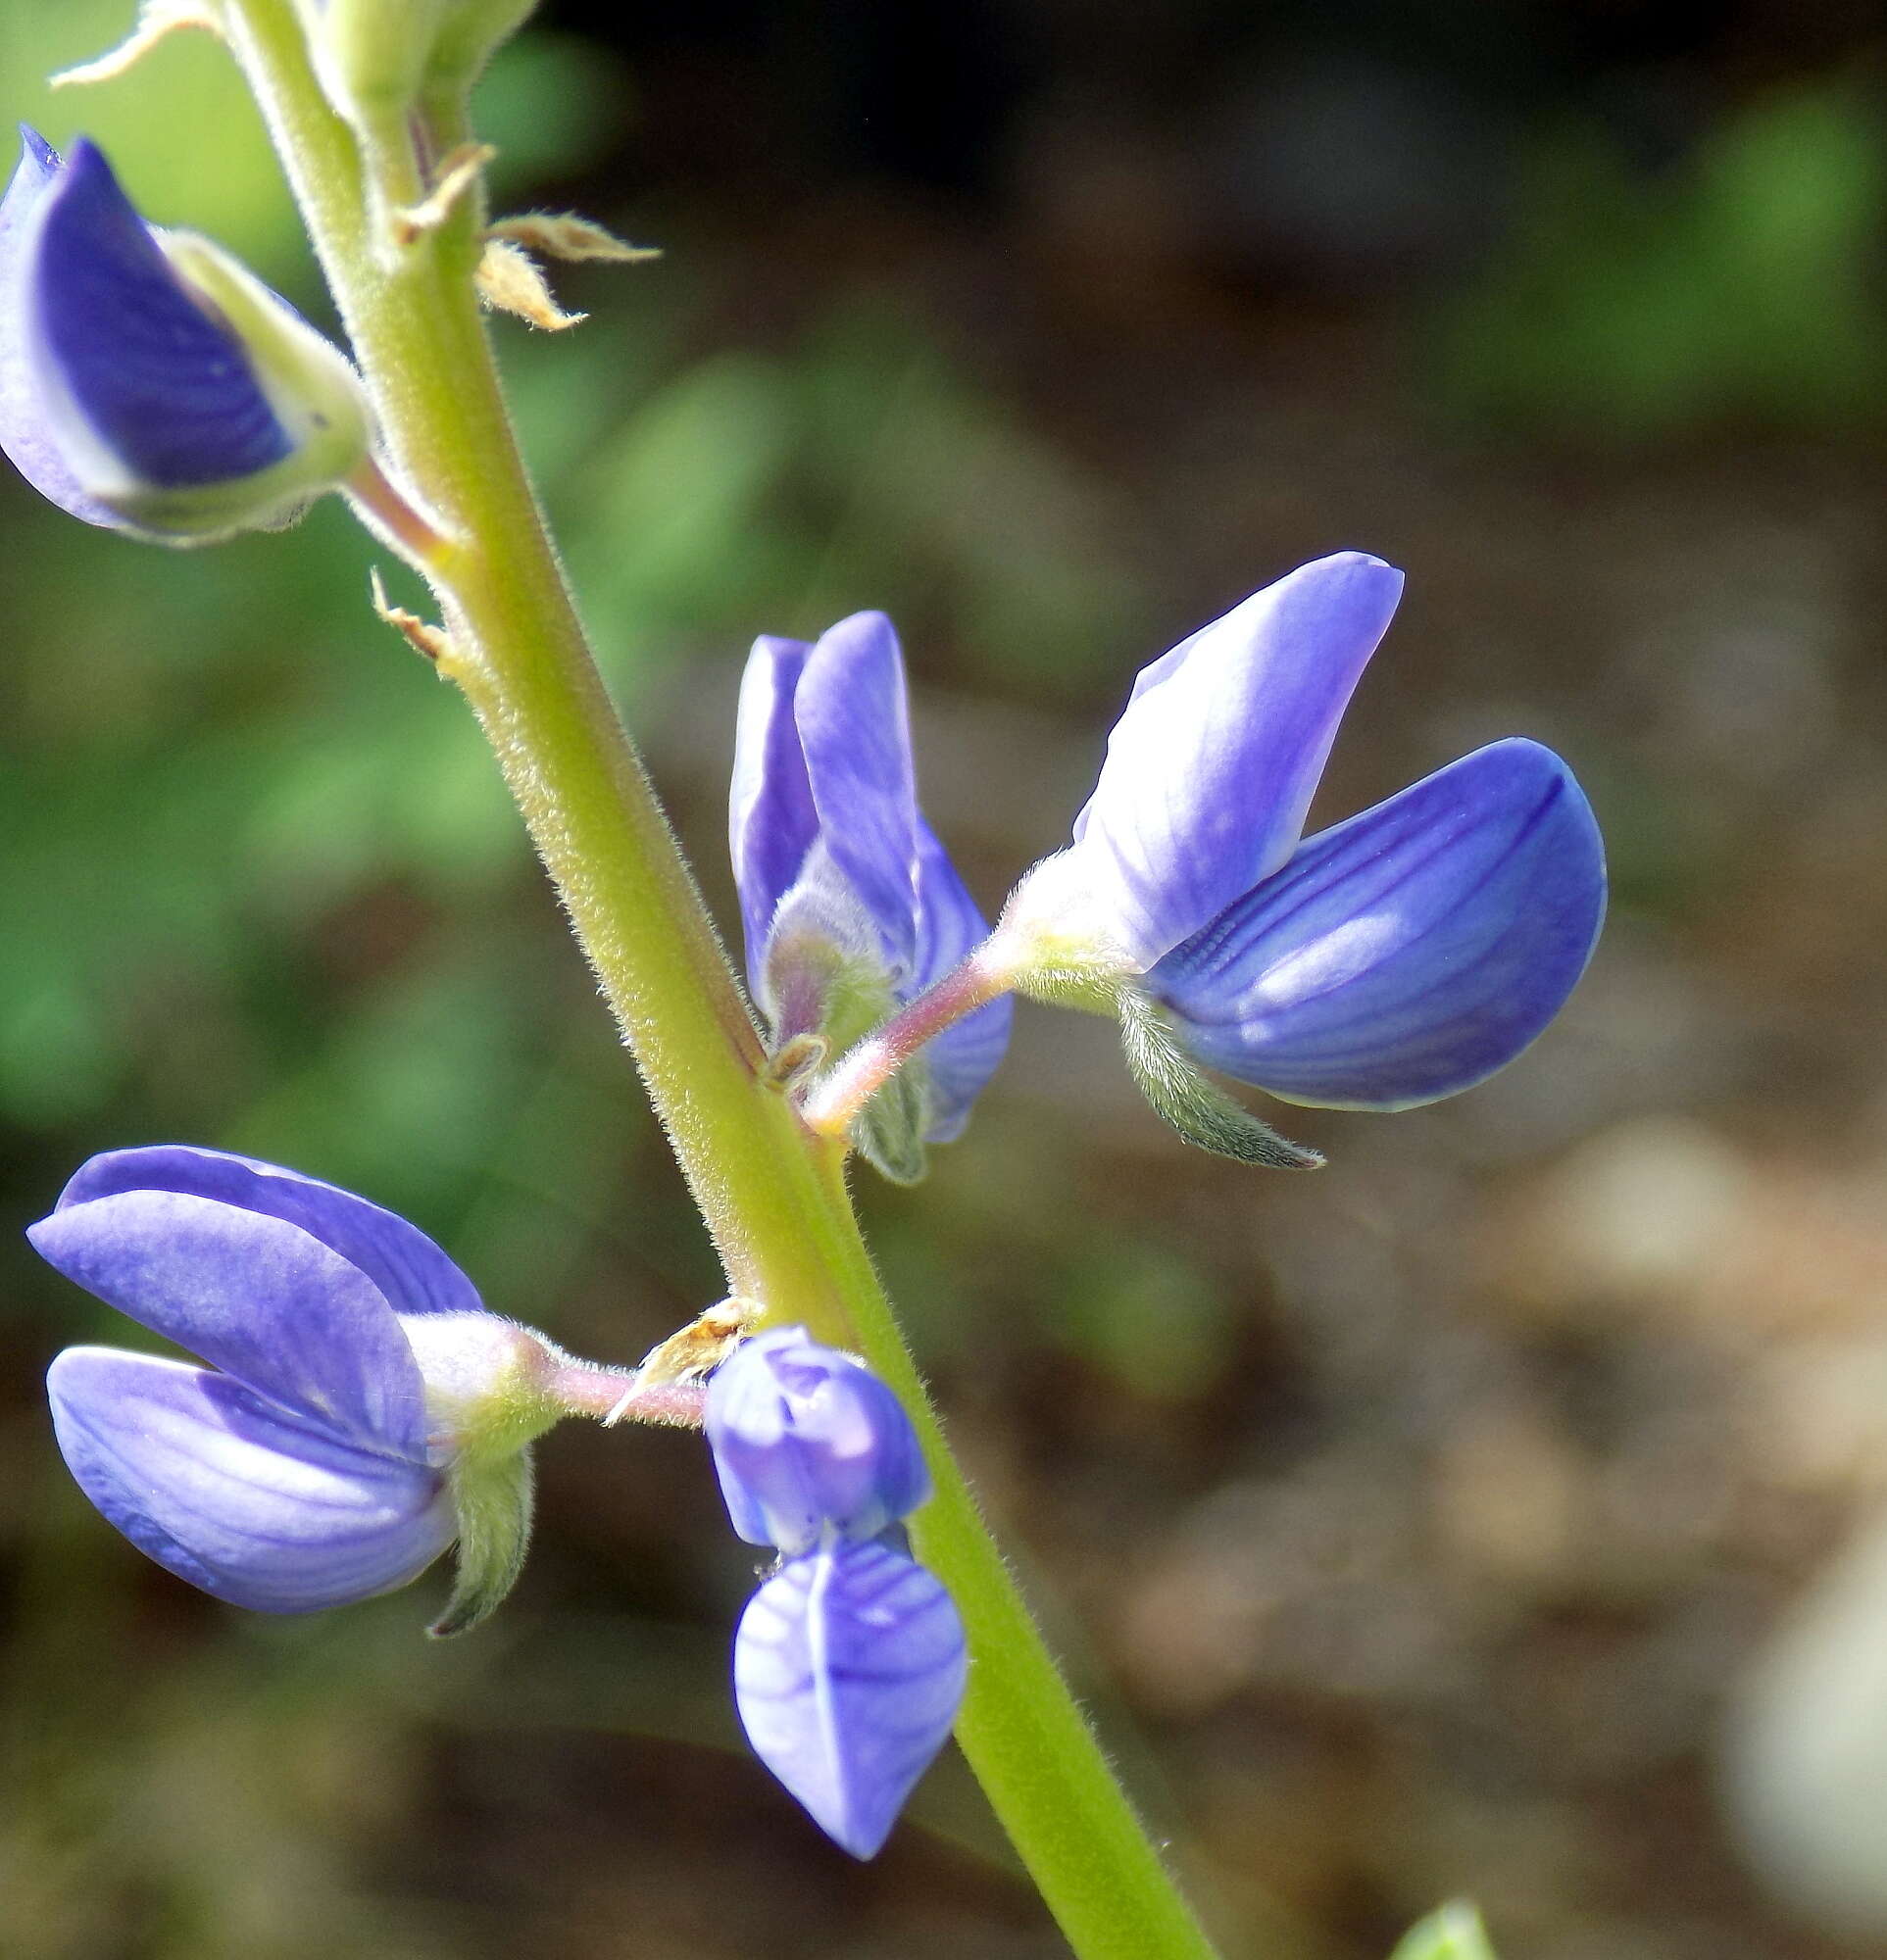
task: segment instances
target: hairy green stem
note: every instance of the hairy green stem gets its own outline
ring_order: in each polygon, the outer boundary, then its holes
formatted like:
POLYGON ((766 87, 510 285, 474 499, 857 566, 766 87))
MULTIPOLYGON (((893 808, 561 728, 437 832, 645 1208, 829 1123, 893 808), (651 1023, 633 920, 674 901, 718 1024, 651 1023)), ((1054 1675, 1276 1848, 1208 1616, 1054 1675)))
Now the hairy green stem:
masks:
POLYGON ((764 1073, 760 1039, 686 866, 594 667, 517 451, 472 282, 480 246, 474 214, 464 208, 401 253, 376 236, 360 145, 319 92, 291 0, 225 0, 226 29, 269 122, 378 410, 391 472, 413 492, 438 535, 415 556, 440 603, 445 638, 436 658, 476 711, 585 954, 637 1063, 736 1293, 765 1301, 770 1318, 804 1321, 823 1337, 861 1349, 906 1402, 921 1432, 937 1494, 912 1523, 919 1552, 952 1592, 968 1628, 973 1664, 958 1734, 965 1751, 1074 1950, 1086 1960, 1203 1960, 1212 1950, 1127 1803, 1021 1601, 949 1450, 860 1237, 845 1188, 842 1145, 814 1136, 764 1073))

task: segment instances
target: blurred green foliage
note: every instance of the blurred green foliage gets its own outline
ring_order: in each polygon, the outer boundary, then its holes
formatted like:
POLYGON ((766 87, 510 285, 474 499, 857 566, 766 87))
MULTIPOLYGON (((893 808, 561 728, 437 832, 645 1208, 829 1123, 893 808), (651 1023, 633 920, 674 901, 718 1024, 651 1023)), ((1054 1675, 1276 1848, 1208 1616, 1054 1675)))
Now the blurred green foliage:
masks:
POLYGON ((1518 183, 1512 221, 1484 275, 1446 305, 1438 336, 1438 390, 1454 412, 1506 430, 1538 429, 1602 445, 1682 434, 1727 420, 1782 430, 1845 428, 1887 413, 1887 291, 1879 242, 1887 232, 1887 120, 1875 95, 1839 82, 1808 85, 1756 100, 1726 117, 1693 150, 1658 172, 1634 163, 1597 124, 1578 123, 1536 134, 1518 183))

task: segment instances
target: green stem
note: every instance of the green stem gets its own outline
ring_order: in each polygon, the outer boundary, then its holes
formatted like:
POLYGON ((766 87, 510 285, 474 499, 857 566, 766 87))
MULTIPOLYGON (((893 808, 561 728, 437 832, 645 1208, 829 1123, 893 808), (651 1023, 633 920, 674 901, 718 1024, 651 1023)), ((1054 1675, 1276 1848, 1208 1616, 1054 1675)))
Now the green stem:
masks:
POLYGON ((1117 1786, 1021 1601, 948 1448, 860 1236, 845 1188, 842 1146, 807 1131, 782 1092, 763 1079, 761 1042, 690 875, 594 668, 514 441, 472 281, 480 244, 469 210, 395 258, 375 249, 360 147, 319 92, 291 0, 226 0, 227 31, 270 123, 379 413, 392 471, 410 485, 441 535, 422 565, 441 605, 448 643, 438 662, 472 704, 643 1077, 736 1293, 764 1300, 770 1318, 805 1321, 824 1338, 859 1348, 906 1402, 921 1431, 937 1493, 913 1523, 918 1548, 953 1593, 968 1631, 973 1666, 957 1736, 1070 1944, 1086 1960, 1199 1960, 1213 1952, 1117 1786))

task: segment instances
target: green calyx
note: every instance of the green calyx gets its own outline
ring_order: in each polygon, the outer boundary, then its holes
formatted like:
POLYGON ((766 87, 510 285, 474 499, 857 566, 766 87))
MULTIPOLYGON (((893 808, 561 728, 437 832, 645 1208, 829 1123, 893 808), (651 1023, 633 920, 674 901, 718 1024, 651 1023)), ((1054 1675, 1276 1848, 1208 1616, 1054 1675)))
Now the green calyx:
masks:
POLYGON ((855 1147, 878 1172, 892 1182, 909 1186, 919 1182, 928 1171, 924 1137, 930 1122, 930 1096, 927 1064, 920 1055, 906 1061, 897 1074, 869 1102, 854 1122, 850 1134, 855 1147))
POLYGON ((1150 996, 1124 981, 1116 986, 1114 1007, 1118 1017, 1123 1054, 1137 1087, 1158 1114, 1191 1144, 1245 1164, 1277 1168, 1316 1169, 1325 1162, 1321 1154, 1284 1139, 1215 1086, 1182 1047, 1167 1017, 1150 996))
POLYGON ((447 0, 443 21, 428 60, 427 82, 430 89, 461 91, 469 90, 499 46, 514 35, 535 9, 538 0, 447 0))
POLYGON ((420 91, 447 8, 447 0, 297 0, 318 76, 334 110, 357 127, 403 116, 420 91))
POLYGON ((448 100, 460 105, 498 47, 518 30, 536 5, 536 0, 295 0, 317 74, 330 106, 361 134, 376 139, 392 137, 409 114, 448 100))
POLYGON ((515 1585, 528 1548, 533 1505, 534 1471, 527 1445, 503 1455, 462 1455, 448 1468, 447 1479, 457 1522, 456 1571, 452 1591, 442 1614, 426 1630, 431 1638, 446 1638, 470 1631, 497 1609, 515 1585))
POLYGON ((1067 849, 1038 862, 1018 882, 982 954, 991 964, 1000 966, 1015 991, 1049 1004, 1101 1014, 1115 1014, 1119 989, 1135 970, 1097 916, 1077 853, 1067 849))
MULTIPOLYGON (((895 1184, 912 1185, 921 1180, 928 1169, 924 1138, 931 1117, 928 1066, 920 1054, 910 1058, 861 1110, 850 1131, 852 1145, 882 1175, 895 1184)), ((847 958, 840 964, 826 998, 826 1009, 819 1031, 828 1043, 828 1053, 842 1055, 894 1012, 898 1004, 881 965, 859 958, 847 958)))
MULTIPOLYGON (((783 906, 783 923, 770 939, 767 973, 770 1016, 774 1024, 774 1053, 783 1056, 816 1042, 821 1054, 841 1057, 896 1011, 899 1004, 889 973, 880 957, 841 942, 819 912, 797 927, 783 906)), ((928 1068, 920 1055, 909 1059, 860 1112, 849 1131, 853 1147, 889 1181, 908 1185, 920 1181, 928 1167, 924 1139, 931 1118, 928 1068)))
POLYGON ((428 1631, 434 1638, 464 1633, 488 1616, 506 1597, 521 1569, 530 1535, 533 1481, 529 1445, 570 1411, 554 1391, 554 1376, 570 1359, 542 1335, 490 1313, 469 1312, 402 1316, 402 1326, 424 1383, 426 1431, 436 1460, 442 1461, 457 1523, 456 1575, 447 1606, 428 1631))
POLYGON ((1166 1012, 1142 988, 1118 952, 1089 926, 1080 882, 1069 876, 1069 853, 1040 863, 1018 887, 991 942, 1016 992, 1049 1004, 1116 1018, 1123 1054, 1133 1081, 1156 1112, 1188 1143, 1248 1165, 1311 1170, 1324 1164, 1321 1154, 1286 1140, 1217 1088, 1185 1049, 1166 1012))

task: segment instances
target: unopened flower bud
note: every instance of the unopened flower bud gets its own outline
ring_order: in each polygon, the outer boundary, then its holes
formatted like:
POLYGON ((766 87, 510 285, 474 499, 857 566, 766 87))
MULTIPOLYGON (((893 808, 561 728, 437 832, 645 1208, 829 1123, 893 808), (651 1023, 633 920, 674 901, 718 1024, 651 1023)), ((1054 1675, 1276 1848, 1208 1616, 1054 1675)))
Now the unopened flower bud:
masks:
POLYGON ((515 34, 537 6, 537 0, 446 0, 440 26, 430 54, 427 78, 429 88, 462 92, 470 89, 498 48, 515 34))
MULTIPOLYGON (((815 644, 763 635, 754 645, 741 688, 730 802, 730 843, 743 918, 749 979, 776 1049, 812 1034, 835 1055, 949 971, 987 932, 980 912, 918 805, 901 650, 888 618, 864 612, 837 623, 815 644)), ((918 1065, 904 1070, 902 1097, 882 1097, 855 1128, 853 1140, 881 1171, 905 1179, 921 1173, 923 1145, 954 1140, 1007 1048, 1012 1004, 1000 998, 930 1039, 918 1065)))
POLYGON ((497 48, 521 26, 537 0, 297 0, 314 67, 334 111, 363 132, 384 132, 439 93, 466 94, 497 48))
POLYGON ((778 1546, 782 1561, 749 1601, 735 1637, 733 1666, 736 1705, 754 1750, 833 1840, 855 1856, 869 1859, 880 1848, 912 1788, 946 1740, 965 1693, 968 1662, 963 1624, 942 1583, 914 1559, 894 1524, 929 1497, 929 1483, 911 1421, 889 1389, 858 1359, 817 1343, 795 1325, 753 1337, 721 1365, 710 1382, 705 1425, 733 1527, 746 1541, 778 1546))
POLYGON ((149 227, 130 205, 101 152, 82 140, 65 162, 32 131, 25 130, 21 161, 0 208, 0 446, 29 482, 56 504, 87 521, 180 545, 280 524, 356 469, 370 448, 371 413, 358 376, 344 357, 234 260, 207 239, 149 227))
POLYGON ((447 6, 447 0, 297 0, 317 75, 335 112, 358 127, 372 128, 403 117, 418 95, 447 6))
POLYGON ((710 1381, 705 1427, 733 1529, 749 1543, 773 1545, 789 1557, 808 1550, 829 1533, 857 1541, 874 1538, 926 1499, 930 1485, 912 1424, 891 1390, 856 1358, 813 1341, 801 1326, 770 1330, 745 1343, 710 1381))

